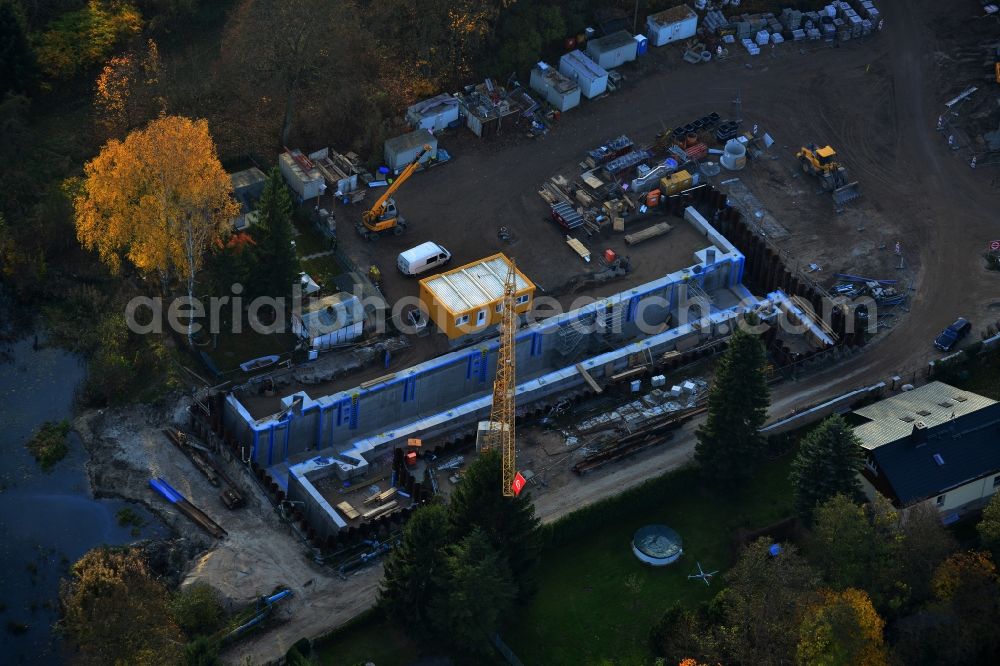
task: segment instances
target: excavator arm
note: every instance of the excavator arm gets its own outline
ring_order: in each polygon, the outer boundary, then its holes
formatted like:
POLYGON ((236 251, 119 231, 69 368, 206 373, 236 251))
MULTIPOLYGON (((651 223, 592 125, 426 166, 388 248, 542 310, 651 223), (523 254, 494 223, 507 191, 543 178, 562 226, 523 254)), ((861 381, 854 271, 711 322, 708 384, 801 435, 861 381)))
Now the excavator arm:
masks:
POLYGON ((431 150, 431 146, 425 144, 420 152, 411 164, 406 167, 386 190, 373 204, 369 210, 365 212, 364 217, 365 221, 370 223, 381 216, 387 203, 398 188, 407 181, 410 176, 416 171, 423 156, 431 150))

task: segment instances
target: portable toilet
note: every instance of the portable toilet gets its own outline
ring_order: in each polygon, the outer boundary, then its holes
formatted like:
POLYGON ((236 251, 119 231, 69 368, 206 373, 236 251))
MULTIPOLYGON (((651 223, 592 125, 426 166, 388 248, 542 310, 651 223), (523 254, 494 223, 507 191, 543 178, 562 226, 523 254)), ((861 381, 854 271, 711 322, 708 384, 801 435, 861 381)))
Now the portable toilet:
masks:
POLYGON ((641 56, 647 53, 648 49, 648 41, 647 37, 641 34, 636 34, 634 38, 637 44, 637 56, 641 56))

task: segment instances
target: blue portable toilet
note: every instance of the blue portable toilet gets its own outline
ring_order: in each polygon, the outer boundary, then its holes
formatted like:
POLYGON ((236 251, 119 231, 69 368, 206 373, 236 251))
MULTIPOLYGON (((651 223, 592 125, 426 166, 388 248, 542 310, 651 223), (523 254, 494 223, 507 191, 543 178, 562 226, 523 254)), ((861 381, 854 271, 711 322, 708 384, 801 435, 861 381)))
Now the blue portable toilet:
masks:
POLYGON ((638 34, 633 36, 637 44, 637 56, 644 55, 648 50, 648 41, 647 37, 641 34, 638 34))

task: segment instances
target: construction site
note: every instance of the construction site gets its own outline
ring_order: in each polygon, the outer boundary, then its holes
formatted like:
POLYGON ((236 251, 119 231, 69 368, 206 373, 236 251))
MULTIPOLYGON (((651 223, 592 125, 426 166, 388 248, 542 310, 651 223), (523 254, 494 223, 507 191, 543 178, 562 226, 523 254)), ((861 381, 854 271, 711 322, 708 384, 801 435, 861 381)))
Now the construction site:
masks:
MULTIPOLYGON (((341 325, 349 313, 352 334, 314 345, 304 363, 251 367, 241 381, 206 391, 175 415, 168 451, 205 477, 174 488, 157 472, 151 489, 213 540, 188 577, 210 581, 235 598, 250 596, 224 577, 237 562, 258 591, 288 585, 288 623, 226 654, 276 656, 301 636, 316 637, 372 605, 382 558, 412 511, 435 495, 447 497, 478 450, 499 449, 504 460, 502 494, 529 492, 543 521, 555 518, 688 461, 712 380, 713 361, 738 323, 751 314, 761 322, 773 389, 772 421, 877 382, 915 381, 938 355, 930 342, 958 314, 973 321, 973 341, 997 335, 1000 282, 983 267, 981 256, 998 229, 992 215, 1000 194, 997 173, 1000 85, 980 73, 988 30, 923 2, 940 21, 921 24, 898 2, 873 15, 865 2, 840 3, 827 20, 791 13, 728 19, 719 12, 678 11, 650 21, 651 50, 637 55, 612 95, 586 88, 582 99, 546 101, 561 114, 542 131, 513 119, 543 107, 528 96, 502 106, 493 83, 429 100, 413 113, 414 135, 387 150, 385 173, 367 174, 355 157, 316 153, 279 162, 286 177, 324 184, 297 192, 301 205, 319 211, 346 269, 335 300, 323 305, 341 325), (428 241, 447 249, 446 263, 415 277, 395 268, 401 253, 428 241), (711 30, 670 39, 653 27, 685 23, 693 17, 711 30), (279 518, 251 522, 246 505, 279 518), (230 514, 205 506, 218 495, 230 514), (441 113, 441 128, 423 119, 441 113)), ((548 66, 531 75, 554 96, 569 93, 575 74, 548 66)), ((162 441, 161 422, 133 424, 144 439, 162 441)), ((589 82, 604 70, 588 62, 589 82)))

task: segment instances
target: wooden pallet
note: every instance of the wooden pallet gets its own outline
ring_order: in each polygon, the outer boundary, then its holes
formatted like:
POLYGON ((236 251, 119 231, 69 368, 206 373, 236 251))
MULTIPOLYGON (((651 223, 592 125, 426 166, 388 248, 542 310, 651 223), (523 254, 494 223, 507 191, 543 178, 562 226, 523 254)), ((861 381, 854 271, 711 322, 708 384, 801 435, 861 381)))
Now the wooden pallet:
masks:
POLYGON ((348 520, 352 520, 359 517, 359 512, 355 509, 354 509, 350 503, 346 501, 342 501, 336 505, 336 509, 348 520))
POLYGON ((591 252, 577 239, 567 235, 566 240, 567 244, 586 262, 590 262, 591 252))

